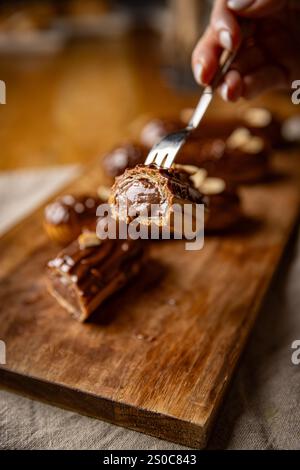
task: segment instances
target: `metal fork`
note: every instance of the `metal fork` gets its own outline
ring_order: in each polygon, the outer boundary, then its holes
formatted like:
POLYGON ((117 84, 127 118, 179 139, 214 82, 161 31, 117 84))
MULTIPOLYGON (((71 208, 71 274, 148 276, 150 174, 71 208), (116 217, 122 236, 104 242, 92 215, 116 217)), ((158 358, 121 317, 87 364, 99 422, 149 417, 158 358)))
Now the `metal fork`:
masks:
POLYGON ((160 167, 166 168, 170 168, 174 161, 179 151, 192 131, 197 128, 203 117, 213 97, 213 93, 220 83, 223 77, 229 69, 237 54, 237 50, 233 51, 224 50, 221 57, 219 67, 210 85, 205 87, 203 91, 197 106, 186 128, 167 135, 158 143, 152 148, 147 157, 145 163, 146 165, 155 164, 160 167))

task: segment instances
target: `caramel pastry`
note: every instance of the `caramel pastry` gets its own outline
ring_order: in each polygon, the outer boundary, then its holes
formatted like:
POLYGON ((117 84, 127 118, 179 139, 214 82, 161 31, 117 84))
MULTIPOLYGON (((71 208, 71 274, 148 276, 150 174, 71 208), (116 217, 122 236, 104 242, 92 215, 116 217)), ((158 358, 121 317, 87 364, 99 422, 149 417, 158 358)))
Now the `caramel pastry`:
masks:
POLYGON ((109 201, 113 217, 117 220, 129 223, 134 220, 142 225, 149 226, 153 224, 159 227, 170 227, 170 232, 174 231, 174 206, 188 204, 203 204, 203 197, 193 185, 190 179, 190 173, 182 169, 178 169, 174 168, 168 169, 159 168, 154 165, 137 165, 135 168, 126 170, 123 175, 117 177, 110 196, 109 201))
POLYGON ((96 233, 86 232, 61 251, 59 255, 48 263, 48 276, 47 283, 49 291, 56 299, 76 320, 83 322, 99 307, 102 302, 122 287, 135 275, 140 271, 144 257, 143 244, 141 240, 99 240, 96 233))
POLYGON ((177 131, 183 127, 186 127, 180 119, 155 118, 150 120, 143 128, 140 134, 140 141, 143 145, 149 149, 153 147, 157 143, 164 137, 168 134, 177 131))
POLYGON ((68 194, 58 198, 53 202, 46 206, 44 214, 44 227, 50 239, 62 245, 66 245, 78 237, 84 228, 95 228, 96 224, 96 212, 98 205, 104 202, 100 197, 93 195, 72 195, 68 194))
POLYGON ((102 162, 104 169, 109 176, 114 177, 121 175, 125 170, 127 168, 131 168, 139 164, 144 162, 148 153, 148 149, 144 146, 140 144, 128 142, 122 145, 115 147, 114 149, 104 156, 102 162))
POLYGON ((174 167, 177 168, 184 169, 190 174, 190 178, 195 188, 202 194, 204 202, 208 210, 205 212, 204 225, 206 231, 221 231, 229 229, 235 225, 241 219, 241 202, 235 186, 227 182, 223 179, 215 177, 208 177, 207 173, 204 169, 189 165, 185 165, 175 164, 174 167))

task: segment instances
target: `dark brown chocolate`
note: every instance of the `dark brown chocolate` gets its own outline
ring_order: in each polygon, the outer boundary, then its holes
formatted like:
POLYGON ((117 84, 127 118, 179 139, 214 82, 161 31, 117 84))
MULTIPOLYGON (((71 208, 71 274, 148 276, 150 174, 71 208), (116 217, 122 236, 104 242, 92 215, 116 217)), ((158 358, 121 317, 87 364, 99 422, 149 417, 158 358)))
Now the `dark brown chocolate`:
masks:
POLYGON ((149 149, 159 142, 163 137, 168 134, 179 130, 186 126, 184 124, 180 119, 154 118, 149 121, 143 128, 140 134, 140 142, 149 149))
POLYGON ((127 168, 131 168, 135 166, 144 162, 148 153, 148 149, 144 146, 140 144, 127 142, 127 143, 121 145, 116 147, 104 156, 102 162, 105 171, 109 176, 114 177, 121 175, 125 170, 127 168))
POLYGON ((269 163, 270 149, 267 142, 261 138, 261 148, 254 152, 251 152, 238 147, 234 148, 230 147, 225 139, 212 139, 198 139, 187 142, 186 146, 176 160, 178 163, 195 165, 205 169, 209 176, 214 176, 222 178, 229 182, 238 183, 251 183, 259 181, 266 177, 269 172, 269 163))
POLYGON ((228 183, 223 191, 217 194, 207 194, 204 199, 208 209, 205 214, 205 230, 209 232, 216 231, 222 231, 230 229, 240 221, 242 213, 241 210, 241 203, 239 195, 234 186, 228 186, 228 183))
POLYGON ((48 289, 61 305, 65 308, 79 321, 85 321, 105 299, 126 284, 140 269, 144 255, 143 244, 141 240, 114 240, 108 239, 100 241, 96 237, 94 246, 90 246, 90 234, 88 234, 86 246, 80 238, 74 241, 68 246, 55 258, 48 263, 48 289))
POLYGON ((88 195, 87 194, 75 195, 68 194, 58 198, 53 202, 47 205, 44 212, 44 226, 47 233, 51 240, 63 245, 66 245, 78 237, 84 228, 91 229, 95 229, 96 223, 96 212, 98 205, 104 201, 94 194, 88 195))
MULTIPOLYGON (((283 140, 281 129, 282 127, 282 122, 276 114, 264 108, 251 107, 241 111, 237 117, 206 117, 202 120, 201 125, 195 132, 195 136, 201 138, 222 138, 226 139, 234 130, 240 127, 245 127, 253 134, 267 140, 272 147, 276 148, 282 144, 283 140)), ((181 115, 184 115, 183 124, 186 125, 191 115, 192 111, 187 112, 183 111, 181 115)))
MULTIPOLYGON (((181 149, 175 161, 184 164, 190 164, 205 168, 210 176, 217 176, 236 183, 252 183, 262 180, 269 172, 269 156, 270 152, 269 131, 269 127, 274 132, 275 120, 266 127, 253 125, 253 115, 252 118, 252 125, 246 123, 246 119, 204 119, 199 128, 192 132, 187 141, 181 149), (240 148, 229 148, 226 143, 231 134, 240 128, 246 129, 253 138, 258 137, 262 140, 262 148, 256 152, 249 152, 240 148)), ((148 141, 149 148, 163 138, 167 133, 176 131, 185 126, 187 122, 181 122, 180 120, 152 119, 143 129, 141 135, 141 140, 146 146, 148 141)), ((270 113, 270 120, 273 117, 270 113)))

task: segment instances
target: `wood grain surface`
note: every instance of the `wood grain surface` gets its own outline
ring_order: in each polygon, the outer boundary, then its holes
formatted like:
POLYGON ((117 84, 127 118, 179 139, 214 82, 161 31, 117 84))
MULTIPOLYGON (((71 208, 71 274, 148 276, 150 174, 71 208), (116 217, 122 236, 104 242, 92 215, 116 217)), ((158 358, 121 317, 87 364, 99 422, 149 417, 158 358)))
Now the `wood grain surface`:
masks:
MULTIPOLYGON (((205 237, 204 250, 196 252, 185 251, 183 241, 153 242, 150 246, 150 260, 141 275, 127 287, 107 301, 91 318, 87 324, 78 324, 49 296, 45 289, 44 268, 47 260, 57 253, 57 248, 49 243, 42 230, 41 209, 33 214, 0 239, 1 266, 0 279, 0 337, 7 344, 7 363, 0 371, 1 383, 16 390, 70 409, 159 437, 190 446, 202 448, 206 444, 216 413, 257 314, 260 305, 298 214, 299 204, 299 155, 277 155, 275 165, 280 171, 267 183, 242 189, 245 218, 239 229, 229 235, 205 237)), ((94 163, 82 177, 69 188, 79 190, 95 187, 102 181, 100 166, 94 163)))

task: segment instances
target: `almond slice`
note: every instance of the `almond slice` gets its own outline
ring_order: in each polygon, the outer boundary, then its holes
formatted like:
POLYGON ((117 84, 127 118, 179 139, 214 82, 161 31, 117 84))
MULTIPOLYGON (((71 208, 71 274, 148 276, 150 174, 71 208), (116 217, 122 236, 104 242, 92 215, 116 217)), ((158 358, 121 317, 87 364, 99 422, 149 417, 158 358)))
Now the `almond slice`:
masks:
POLYGON ((78 238, 78 242, 81 250, 82 249, 88 248, 90 247, 97 246, 101 244, 101 240, 100 240, 95 232, 88 231, 84 231, 78 238))
POLYGON ((205 180, 207 176, 207 171, 204 169, 198 169, 198 171, 190 176, 190 178, 196 188, 201 190, 202 185, 205 180))
POLYGON ((111 190, 112 189, 107 186, 102 185, 100 186, 99 186, 97 190, 97 195, 98 193, 99 198, 105 201, 107 201, 110 195, 111 190))
POLYGON ((264 140, 259 137, 252 137, 249 141, 245 143, 240 147, 242 151, 243 151, 250 154, 257 154, 261 152, 264 148, 264 140))
POLYGON ((179 164, 175 164, 173 165, 174 169, 183 170, 192 175, 193 174, 198 172, 200 168, 196 166, 192 165, 179 164))
POLYGON ((222 193, 225 189, 226 188, 226 184, 224 180, 220 178, 211 177, 207 177, 204 181, 200 188, 199 188, 202 193, 206 195, 213 195, 222 193))
POLYGON ((248 129, 241 127, 239 128, 238 128, 231 134, 227 140, 226 144, 228 148, 234 149, 239 148, 246 143, 251 139, 251 135, 248 129))
POLYGON ((246 111, 244 115, 244 119, 249 125, 254 127, 261 128, 268 126, 271 122, 272 118, 271 112, 264 108, 251 108, 247 110, 246 111))

